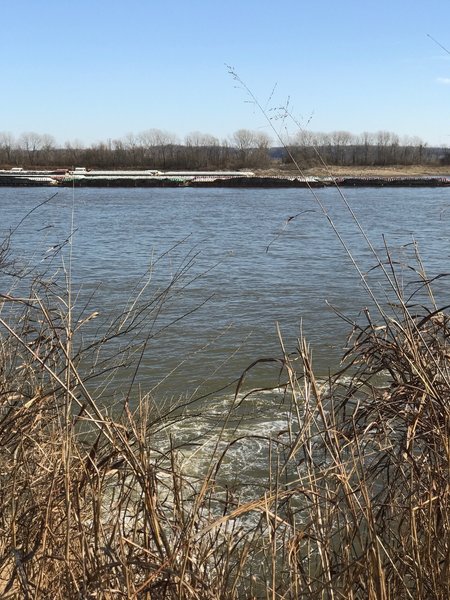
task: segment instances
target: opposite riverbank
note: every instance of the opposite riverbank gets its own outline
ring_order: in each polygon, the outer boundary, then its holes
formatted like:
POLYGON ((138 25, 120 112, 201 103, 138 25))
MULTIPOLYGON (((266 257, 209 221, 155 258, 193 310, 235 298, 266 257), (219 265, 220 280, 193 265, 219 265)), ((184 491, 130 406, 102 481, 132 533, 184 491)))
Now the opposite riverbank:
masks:
MULTIPOLYGON (((384 166, 333 166, 327 167, 319 166, 303 169, 304 174, 308 176, 324 177, 332 175, 336 177, 425 177, 444 177, 450 175, 450 166, 444 166, 420 165, 405 165, 384 166)), ((263 171, 257 172, 269 175, 296 172, 293 166, 288 167, 281 169, 263 171)))
POLYGON ((25 170, 18 168, 0 171, 0 186, 17 187, 53 186, 72 187, 204 187, 284 188, 289 187, 301 188, 334 186, 351 187, 444 187, 450 185, 449 169, 442 167, 434 167, 425 169, 419 166, 400 167, 335 167, 331 169, 324 167, 309 169, 303 172, 293 168, 273 169, 262 171, 184 171, 126 170, 88 170, 83 168, 48 170, 25 170))

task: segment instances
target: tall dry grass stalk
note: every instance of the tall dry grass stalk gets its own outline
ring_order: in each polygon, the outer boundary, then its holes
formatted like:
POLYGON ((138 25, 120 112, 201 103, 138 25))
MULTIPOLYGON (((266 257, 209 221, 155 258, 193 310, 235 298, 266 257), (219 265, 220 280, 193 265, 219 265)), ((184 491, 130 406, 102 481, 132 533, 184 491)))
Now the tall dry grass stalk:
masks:
MULTIPOLYGON (((221 432, 200 477, 184 471, 180 459, 180 450, 170 436, 171 408, 165 413, 145 394, 132 409, 126 399, 115 417, 90 390, 94 371, 88 368, 77 336, 89 318, 74 326, 68 321, 67 303, 60 291, 36 281, 27 299, 5 293, 2 297, 0 355, 0 595, 4 598, 169 598, 186 599, 296 598, 447 599, 449 594, 450 569, 449 470, 450 449, 449 320, 445 310, 418 308, 413 315, 405 302, 375 323, 366 312, 367 323, 355 327, 345 370, 325 382, 316 379, 307 342, 301 338, 295 355, 285 350, 280 335, 281 355, 272 362, 278 366, 289 410, 288 429, 274 438, 266 437, 267 469, 265 480, 249 491, 245 481, 228 486, 220 470, 234 442, 220 443, 221 432), (159 432, 167 427, 169 443, 162 444, 159 432)), ((245 372, 239 383, 230 416, 252 391, 245 389, 245 372)), ((107 337, 88 344, 97 356, 107 337)), ((144 308, 136 306, 136 315, 127 315, 131 329, 144 308)), ((96 365, 101 377, 109 372, 104 362, 96 365)), ((113 341, 124 321, 119 319, 120 326, 109 334, 113 341)))

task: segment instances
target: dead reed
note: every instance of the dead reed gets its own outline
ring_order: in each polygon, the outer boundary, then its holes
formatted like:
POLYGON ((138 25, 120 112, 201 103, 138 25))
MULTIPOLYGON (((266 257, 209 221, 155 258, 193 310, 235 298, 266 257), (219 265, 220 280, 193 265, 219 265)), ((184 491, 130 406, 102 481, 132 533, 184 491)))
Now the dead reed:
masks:
MULTIPOLYGON (((95 383, 109 378, 121 364, 133 359, 139 362, 140 348, 117 344, 125 332, 135 336, 149 320, 154 323, 171 290, 170 286, 149 300, 132 302, 99 338, 82 337, 95 313, 74 314, 69 288, 36 278, 25 297, 2 289, 0 312, 0 589, 1 598, 40 598, 257 599, 445 599, 449 598, 450 558, 449 470, 450 462, 450 324, 446 309, 436 306, 430 285, 419 262, 417 287, 428 289, 430 305, 413 305, 403 294, 396 268, 389 256, 377 266, 384 271, 397 303, 389 312, 379 304, 376 320, 366 311, 364 323, 355 324, 343 371, 325 381, 316 379, 307 342, 300 338, 295 354, 285 350, 280 334, 280 355, 269 362, 278 368, 277 384, 285 389, 284 405, 289 412, 288 428, 274 437, 266 436, 267 468, 264 481, 250 489, 244 480, 228 485, 221 468, 237 439, 224 439, 228 421, 253 390, 246 390, 246 371, 240 379, 228 416, 218 429, 199 476, 185 471, 179 456, 183 449, 170 434, 173 420, 190 417, 184 409, 163 408, 144 392, 132 406, 126 394, 113 413, 104 403, 95 383), (114 344, 115 356, 104 359, 107 344, 114 344), (167 431, 166 443, 161 443, 161 431, 167 431)), ((0 253, 1 267, 11 269, 6 242, 0 253)))

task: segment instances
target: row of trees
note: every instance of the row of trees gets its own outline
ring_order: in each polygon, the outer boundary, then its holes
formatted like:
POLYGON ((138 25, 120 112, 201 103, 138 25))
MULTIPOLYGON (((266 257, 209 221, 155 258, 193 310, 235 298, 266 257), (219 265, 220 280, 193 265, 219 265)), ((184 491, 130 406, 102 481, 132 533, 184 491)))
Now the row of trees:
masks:
POLYGON ((379 131, 375 133, 367 132, 357 135, 352 134, 346 131, 337 131, 330 133, 317 133, 306 131, 299 131, 289 144, 290 151, 297 160, 304 165, 313 165, 317 163, 319 154, 328 165, 360 165, 369 166, 406 165, 430 163, 436 163, 446 152, 442 149, 430 148, 418 137, 411 137, 407 136, 400 138, 397 134, 387 131, 379 131))
POLYGON ((0 132, 0 165, 4 167, 11 166, 25 166, 29 167, 46 166, 66 166, 81 165, 87 167, 114 168, 200 169, 239 168, 264 168, 270 165, 270 138, 265 133, 243 129, 238 130, 225 140, 220 140, 213 135, 196 132, 187 135, 182 143, 173 133, 157 129, 150 129, 137 134, 129 134, 122 138, 99 142, 86 147, 80 142, 66 142, 64 147, 59 147, 51 135, 32 132, 25 133, 16 139, 9 132, 0 132))
POLYGON ((67 142, 63 147, 58 146, 52 135, 27 132, 16 138, 8 132, 0 132, 0 166, 4 168, 16 166, 31 167, 61 167, 84 166, 90 168, 113 168, 200 169, 266 168, 291 161, 291 154, 302 167, 314 166, 323 160, 330 165, 353 165, 434 164, 447 161, 450 155, 446 149, 430 148, 418 137, 399 138, 395 133, 384 131, 354 135, 345 131, 337 131, 330 133, 299 132, 285 141, 283 146, 273 147, 269 136, 264 132, 240 129, 223 141, 212 135, 196 132, 190 134, 181 142, 175 134, 158 129, 150 129, 137 134, 129 134, 119 139, 111 139, 85 147, 81 142, 67 142))

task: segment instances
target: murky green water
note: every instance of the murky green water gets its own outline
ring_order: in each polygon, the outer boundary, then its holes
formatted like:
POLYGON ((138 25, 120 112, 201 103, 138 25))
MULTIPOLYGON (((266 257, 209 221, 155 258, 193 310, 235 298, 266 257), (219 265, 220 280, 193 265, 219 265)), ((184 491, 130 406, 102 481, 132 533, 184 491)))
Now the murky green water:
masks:
MULTIPOLYGON (((101 334, 108 323, 138 297, 137 307, 156 297, 160 300, 143 312, 137 329, 130 335, 138 345, 140 368, 123 367, 104 391, 104 396, 128 394, 131 373, 135 375, 131 396, 150 390, 156 398, 187 397, 217 389, 236 380, 248 364, 261 357, 280 356, 275 323, 279 323, 288 351, 293 351, 301 328, 311 344, 316 371, 321 377, 337 367, 350 325, 336 315, 331 307, 356 320, 367 305, 375 316, 374 304, 332 227, 309 190, 145 189, 130 190, 90 189, 63 190, 31 213, 13 234, 10 248, 22 266, 30 262, 48 277, 61 277, 62 267, 69 268, 69 242, 73 210, 72 262, 71 266, 76 319, 98 310, 99 316, 86 327, 86 340, 98 329, 101 334), (140 345, 149 331, 143 356, 140 345), (160 295, 169 285, 171 289, 167 295, 160 295)), ((445 189, 360 189, 345 191, 352 209, 380 255, 386 258, 385 241, 396 262, 411 265, 415 239, 430 276, 450 272, 450 192, 445 189)), ((386 303, 392 295, 380 269, 370 270, 377 262, 335 189, 324 189, 317 192, 333 222, 380 301, 386 303)), ((3 233, 17 225, 23 216, 54 193, 45 189, 4 189, 0 189, 0 228, 3 233)), ((246 410, 266 430, 278 431, 284 427, 285 410, 277 397, 260 395, 246 410)), ((253 371, 249 385, 263 386, 278 382, 278 369, 265 363, 253 371)), ((223 399, 233 397, 233 386, 202 401, 214 412, 223 399)), ((449 288, 446 277, 436 281, 437 300, 447 304, 449 288)), ((414 271, 404 268, 406 297, 413 291, 414 271)), ((0 281, 4 293, 12 282, 5 276, 0 281)), ((198 429, 213 427, 213 421, 203 421, 198 429)), ((112 344, 120 347, 121 338, 112 344)))

